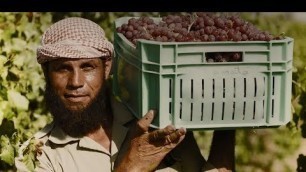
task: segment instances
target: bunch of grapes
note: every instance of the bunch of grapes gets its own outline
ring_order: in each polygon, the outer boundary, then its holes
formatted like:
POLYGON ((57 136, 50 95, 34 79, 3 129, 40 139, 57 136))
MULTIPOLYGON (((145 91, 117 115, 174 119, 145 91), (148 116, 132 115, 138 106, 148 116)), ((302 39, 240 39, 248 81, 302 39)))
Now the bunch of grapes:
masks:
MULTIPOLYGON (((225 15, 218 15, 214 13, 197 12, 190 14, 171 15, 163 16, 161 22, 155 23, 153 19, 149 17, 130 18, 128 22, 116 28, 117 32, 122 34, 135 45, 138 39, 142 39, 163 42, 203 42, 226 41, 267 41, 279 39, 283 39, 284 38, 274 36, 267 31, 261 31, 251 23, 244 20, 238 15, 233 15, 229 16, 225 15)), ((241 53, 216 53, 207 58, 208 61, 220 62, 223 61, 241 61, 241 53)))
POLYGON ((240 52, 210 52, 212 53, 207 53, 205 54, 207 62, 238 62, 242 61, 242 53, 240 52))

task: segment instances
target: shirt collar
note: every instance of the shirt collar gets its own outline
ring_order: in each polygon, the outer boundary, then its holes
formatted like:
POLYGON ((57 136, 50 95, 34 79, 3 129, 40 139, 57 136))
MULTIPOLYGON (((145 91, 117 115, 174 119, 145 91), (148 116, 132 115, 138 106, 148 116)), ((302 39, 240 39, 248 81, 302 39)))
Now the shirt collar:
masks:
POLYGON ((49 137, 49 141, 50 141, 56 144, 66 144, 73 141, 77 141, 81 139, 82 138, 74 137, 70 136, 65 133, 60 127, 56 126, 55 125, 51 132, 49 137))

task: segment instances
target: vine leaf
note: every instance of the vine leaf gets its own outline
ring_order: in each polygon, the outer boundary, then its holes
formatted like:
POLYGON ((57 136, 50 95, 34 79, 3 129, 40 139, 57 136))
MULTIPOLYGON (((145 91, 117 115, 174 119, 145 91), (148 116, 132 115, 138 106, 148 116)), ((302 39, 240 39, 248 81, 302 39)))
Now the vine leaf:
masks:
POLYGON ((0 155, 0 159, 10 165, 13 165, 14 163, 14 148, 12 144, 10 142, 9 138, 7 136, 3 135, 0 138, 0 149, 1 147, 0 152, 1 152, 0 155))
POLYGON ((38 161, 36 157, 40 155, 41 153, 41 146, 43 146, 43 144, 42 142, 38 140, 33 137, 33 138, 30 139, 29 143, 25 149, 23 151, 23 157, 22 162, 24 163, 28 170, 33 171, 38 163, 38 161))
POLYGON ((27 110, 28 110, 29 105, 29 101, 26 97, 22 95, 18 92, 14 90, 8 90, 7 94, 8 96, 8 101, 14 106, 18 109, 27 110))

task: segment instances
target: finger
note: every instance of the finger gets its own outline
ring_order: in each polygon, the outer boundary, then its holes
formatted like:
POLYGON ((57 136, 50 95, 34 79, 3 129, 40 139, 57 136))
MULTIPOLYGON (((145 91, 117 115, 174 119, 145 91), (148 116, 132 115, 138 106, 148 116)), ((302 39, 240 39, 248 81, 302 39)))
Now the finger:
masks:
POLYGON ((166 126, 163 130, 165 135, 168 135, 176 131, 176 129, 173 125, 170 125, 166 126))
POLYGON ((180 138, 186 134, 186 130, 185 128, 182 128, 178 129, 174 132, 171 133, 165 137, 165 144, 168 145, 166 144, 179 143, 182 139, 180 138))
POLYGON ((156 112, 155 110, 149 110, 146 114, 146 115, 141 118, 137 123, 137 133, 140 134, 141 134, 148 131, 149 127, 153 120, 156 112))
POLYGON ((169 125, 167 126, 163 129, 154 130, 154 131, 149 134, 149 140, 153 142, 156 141, 160 140, 164 140, 166 135, 170 135, 168 134, 175 132, 175 127, 173 125, 169 125))

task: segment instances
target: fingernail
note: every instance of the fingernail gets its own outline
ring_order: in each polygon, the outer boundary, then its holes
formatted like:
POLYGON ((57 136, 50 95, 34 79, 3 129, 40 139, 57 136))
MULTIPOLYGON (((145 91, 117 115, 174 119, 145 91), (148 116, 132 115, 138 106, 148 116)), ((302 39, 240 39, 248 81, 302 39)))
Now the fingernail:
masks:
POLYGON ((150 120, 154 118, 155 114, 154 110, 149 110, 145 116, 145 120, 150 120))
POLYGON ((181 127, 181 128, 178 129, 179 134, 182 135, 186 134, 187 131, 186 128, 181 127))
POLYGON ((151 113, 154 115, 157 113, 157 110, 153 109, 151 109, 150 112, 151 113))

